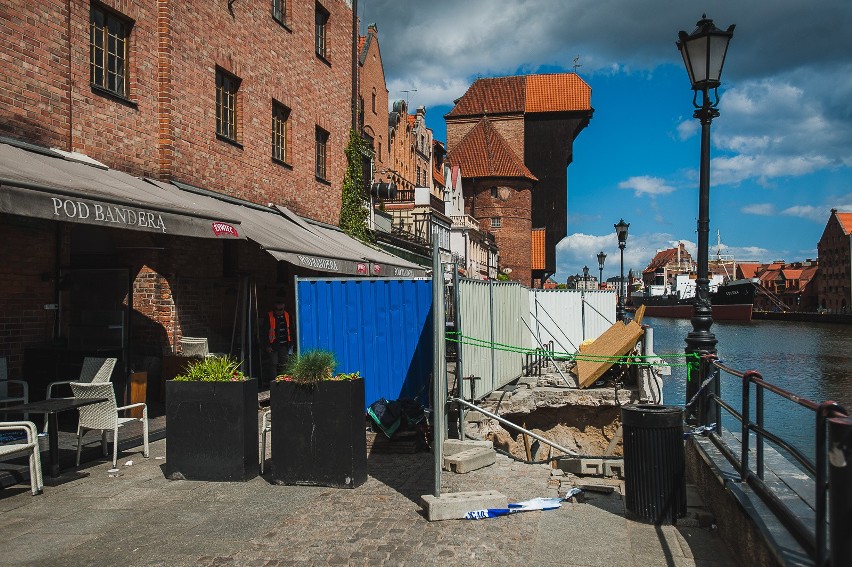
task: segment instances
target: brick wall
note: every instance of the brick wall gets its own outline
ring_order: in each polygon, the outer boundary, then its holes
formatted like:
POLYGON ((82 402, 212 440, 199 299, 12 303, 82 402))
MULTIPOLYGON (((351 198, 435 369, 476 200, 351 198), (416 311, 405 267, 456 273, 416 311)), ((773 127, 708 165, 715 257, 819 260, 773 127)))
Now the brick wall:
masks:
POLYGON ((66 0, 46 0, 35 2, 28 0, 4 0, 0 13, 0 135, 29 140, 40 145, 67 149, 70 122, 68 113, 69 99, 68 45, 66 0))
POLYGON ((490 179, 473 181, 465 179, 463 188, 465 196, 465 212, 476 218, 483 229, 493 233, 500 252, 500 271, 507 267, 511 269, 510 279, 526 285, 531 285, 531 258, 532 248, 531 231, 532 227, 530 214, 532 193, 529 183, 517 180, 501 180, 490 179), (501 228, 490 227, 492 217, 501 217, 501 228), (491 196, 491 186, 498 186, 496 199, 491 196))
POLYGON ((373 36, 368 44, 368 49, 364 62, 359 68, 359 92, 364 101, 364 131, 373 138, 376 155, 374 164, 376 177, 382 176, 381 172, 388 167, 389 148, 388 143, 388 94, 378 39, 378 32, 376 28, 370 27, 367 33, 373 36), (375 91, 375 104, 373 104, 373 95, 375 91))
POLYGON ((42 344, 52 335, 56 311, 43 309, 46 304, 55 303, 53 274, 56 260, 56 224, 44 221, 33 221, 0 214, 0 242, 4 251, 2 257, 6 269, 0 271, 0 357, 6 357, 11 379, 22 379, 23 356, 25 348, 42 344))

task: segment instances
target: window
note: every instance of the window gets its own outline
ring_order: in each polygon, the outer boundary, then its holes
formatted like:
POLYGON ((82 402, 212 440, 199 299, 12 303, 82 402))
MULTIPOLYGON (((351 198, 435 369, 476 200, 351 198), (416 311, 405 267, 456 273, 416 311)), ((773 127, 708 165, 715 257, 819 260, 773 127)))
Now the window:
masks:
POLYGON ((321 180, 327 180, 326 158, 327 159, 326 153, 329 134, 325 131, 318 127, 316 129, 316 177, 321 180))
POLYGON ((498 190, 496 186, 492 186, 490 189, 490 194, 492 198, 497 198, 498 196, 498 190))
POLYGON ((421 170, 419 166, 417 166, 416 171, 416 183, 418 186, 422 186, 421 181, 421 170))
POLYGON ((290 126, 289 119, 290 109, 273 100, 272 111, 272 159, 284 163, 289 163, 288 158, 290 126))
POLYGON ((272 0, 272 16, 278 23, 284 24, 285 22, 286 0, 272 0))
POLYGON ((216 134, 232 141, 237 141, 237 121, 238 117, 237 108, 237 93, 239 88, 240 80, 221 69, 216 68, 216 134))
POLYGON ((315 13, 315 51, 316 55, 324 59, 327 59, 327 25, 329 17, 329 13, 319 4, 316 4, 315 13))
POLYGON ((364 119, 365 121, 364 112, 364 99, 359 94, 358 101, 358 119, 359 131, 363 132, 364 128, 364 119))
POLYGON ((492 217, 491 220, 491 228, 493 229, 497 228, 501 228, 502 224, 502 220, 501 217, 492 217))
POLYGON ((371 97, 371 103, 373 115, 377 113, 376 108, 376 91, 375 87, 373 87, 371 97))
POLYGON ((99 6, 92 4, 90 11, 90 80, 91 84, 104 89, 121 97, 128 97, 128 45, 129 35, 132 23, 124 18, 99 6))

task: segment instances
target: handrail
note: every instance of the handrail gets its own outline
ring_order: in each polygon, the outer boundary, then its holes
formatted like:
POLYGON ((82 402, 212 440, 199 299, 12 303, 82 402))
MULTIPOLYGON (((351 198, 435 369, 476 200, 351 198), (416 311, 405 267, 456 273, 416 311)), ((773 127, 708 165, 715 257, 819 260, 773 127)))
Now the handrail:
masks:
POLYGON ((748 483, 803 546, 818 566, 824 566, 827 556, 827 504, 828 490, 827 465, 827 420, 836 417, 849 417, 845 408, 835 401, 826 401, 819 404, 765 381, 757 370, 739 371, 722 364, 713 353, 702 356, 699 364, 700 390, 689 404, 697 403, 698 409, 696 413, 700 425, 710 425, 711 417, 715 417, 714 426, 710 433, 710 439, 739 474, 741 483, 748 483), (782 448, 815 477, 815 527, 813 531, 806 526, 799 516, 786 505, 764 482, 764 443, 766 439, 782 448), (789 442, 764 428, 764 393, 767 391, 814 412, 816 420, 815 460, 811 460, 789 442), (742 404, 740 412, 721 398, 721 372, 742 379, 742 404), (740 423, 740 452, 738 456, 721 438, 721 413, 723 409, 740 423), (750 440, 752 431, 755 435, 755 471, 750 465, 750 440), (752 384, 755 388, 755 421, 751 421, 751 398, 752 384))

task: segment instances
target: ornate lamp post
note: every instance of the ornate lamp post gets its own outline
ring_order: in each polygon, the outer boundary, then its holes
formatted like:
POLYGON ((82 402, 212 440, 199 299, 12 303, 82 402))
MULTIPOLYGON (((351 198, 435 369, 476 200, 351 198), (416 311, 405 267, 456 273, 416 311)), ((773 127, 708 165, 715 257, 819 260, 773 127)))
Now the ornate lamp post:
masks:
MULTIPOLYGON (((696 109, 693 116, 701 121, 701 140, 699 194, 699 214, 697 224, 697 241, 698 255, 696 291, 692 321, 693 329, 686 338, 686 352, 699 354, 714 353, 717 341, 710 329, 712 325, 712 307, 709 295, 708 263, 709 207, 710 126, 712 119, 719 116, 717 108, 719 99, 717 90, 721 83, 720 78, 729 42, 733 34, 734 24, 724 31, 716 28, 712 20, 703 15, 695 30, 690 34, 680 30, 677 46, 683 58, 694 93, 693 104, 696 109), (696 103, 700 91, 702 98, 701 106, 696 103), (714 92, 712 101, 710 93, 711 88, 714 92)), ((686 384, 686 401, 691 400, 698 390, 698 380, 693 379, 686 384)))
POLYGON ((624 280, 624 252, 628 235, 629 223, 625 223, 623 218, 614 226, 617 236, 619 249, 621 253, 620 270, 620 277, 617 308, 616 319, 621 321, 625 321, 625 306, 626 288, 624 280))
POLYGON ((599 266, 599 288, 603 283, 602 273, 603 269, 605 260, 607 255, 602 251, 597 254, 597 258, 599 266))

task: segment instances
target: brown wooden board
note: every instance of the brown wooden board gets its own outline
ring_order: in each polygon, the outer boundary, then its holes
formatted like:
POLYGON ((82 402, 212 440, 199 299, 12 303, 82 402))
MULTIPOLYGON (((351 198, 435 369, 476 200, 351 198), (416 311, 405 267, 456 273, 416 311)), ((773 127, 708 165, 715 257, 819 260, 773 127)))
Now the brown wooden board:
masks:
POLYGON ((593 342, 587 346, 577 360, 577 367, 578 383, 580 388, 586 388, 591 385, 611 367, 615 361, 612 357, 623 356, 633 350, 644 332, 639 324, 635 321, 631 321, 626 325, 621 322, 617 322, 593 342), (601 357, 601 360, 594 360, 594 357, 601 357))
POLYGON ((635 311, 633 320, 638 324, 642 325, 642 322, 644 315, 646 307, 645 305, 642 305, 635 311))

